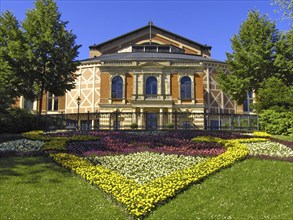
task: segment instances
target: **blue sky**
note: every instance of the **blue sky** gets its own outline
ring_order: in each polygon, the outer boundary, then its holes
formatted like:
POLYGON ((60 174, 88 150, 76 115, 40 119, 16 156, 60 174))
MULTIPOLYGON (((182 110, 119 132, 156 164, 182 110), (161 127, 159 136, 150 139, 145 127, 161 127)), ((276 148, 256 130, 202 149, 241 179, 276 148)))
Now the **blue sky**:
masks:
MULTIPOLYGON (((226 58, 226 51, 231 52, 231 46, 230 39, 233 35, 238 33, 240 25, 247 18, 248 10, 257 10, 266 15, 272 20, 276 20, 278 30, 289 30, 290 25, 288 21, 280 21, 280 14, 273 13, 276 7, 271 5, 271 0, 258 0, 254 1, 250 0, 209 0, 169 1, 165 0, 149 1, 132 1, 118 0, 114 1, 88 0, 57 0, 57 4, 63 21, 69 21, 67 28, 72 30, 77 36, 77 43, 82 45, 78 59, 86 59, 89 55, 89 46, 93 44, 98 44, 146 25, 151 18, 155 25, 202 44, 207 44, 212 46, 212 58, 224 61, 226 58)), ((25 13, 28 9, 32 9, 34 5, 32 0, 0 0, 0 8, 1 12, 8 10, 12 11, 19 21, 23 21, 25 17, 25 13)))

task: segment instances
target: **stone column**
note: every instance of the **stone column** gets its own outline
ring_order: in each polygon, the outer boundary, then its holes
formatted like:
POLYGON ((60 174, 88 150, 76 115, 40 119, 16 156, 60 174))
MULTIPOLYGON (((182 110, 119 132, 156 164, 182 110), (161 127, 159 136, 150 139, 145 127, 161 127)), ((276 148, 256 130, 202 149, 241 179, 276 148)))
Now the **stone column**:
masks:
POLYGON ((165 94, 164 92, 165 95, 170 96, 171 94, 171 75, 169 74, 165 74, 164 78, 165 76, 165 94))
POLYGON ((206 72, 207 88, 207 94, 208 92, 207 97, 208 101, 207 99, 207 105, 208 113, 210 113, 210 109, 211 105, 210 107, 211 102, 210 97, 211 99, 210 95, 210 91, 211 93, 210 88, 210 71, 208 65, 206 68, 206 72))
POLYGON ((136 100, 137 99, 138 91, 138 83, 137 85, 138 81, 138 74, 134 72, 133 75, 134 79, 133 80, 133 93, 132 91, 133 96, 132 99, 136 100))
POLYGON ((134 107, 132 110, 132 122, 130 123, 137 123, 137 115, 136 110, 134 107))
POLYGON ((163 118, 164 120, 163 108, 160 108, 159 113, 159 128, 162 129, 163 129, 163 118))
POLYGON ((173 118, 172 113, 173 112, 172 108, 169 108, 168 111, 168 123, 171 124, 171 123, 174 124, 173 122, 173 118))
POLYGON ((195 104, 195 97, 196 99, 195 95, 195 91, 194 93, 195 87, 195 83, 196 83, 195 79, 195 75, 191 75, 189 76, 191 80, 191 92, 192 104, 195 104))
POLYGON ((138 74, 137 87, 137 95, 144 95, 144 74, 140 74, 139 76, 138 74))
POLYGON ((140 129, 144 129, 144 123, 145 125, 144 120, 144 109, 142 108, 140 108, 140 113, 138 121, 138 126, 140 129))

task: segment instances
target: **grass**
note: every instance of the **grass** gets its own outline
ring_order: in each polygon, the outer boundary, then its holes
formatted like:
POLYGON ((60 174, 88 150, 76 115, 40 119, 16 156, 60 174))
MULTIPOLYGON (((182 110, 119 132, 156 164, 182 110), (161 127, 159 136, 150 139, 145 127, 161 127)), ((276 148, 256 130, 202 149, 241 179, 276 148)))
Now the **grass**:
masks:
POLYGON ((114 219, 128 219, 127 214, 122 211, 120 207, 114 204, 112 200, 108 197, 100 190, 92 186, 80 178, 72 174, 68 171, 54 164, 46 157, 11 157, 7 158, 0 158, 1 177, 0 178, 0 219, 20 219, 24 220, 31 219, 56 219, 60 220, 65 219, 114 219))
POLYGON ((293 142, 293 135, 289 136, 279 135, 274 135, 271 137, 281 140, 293 142))
POLYGON ((253 159, 248 159, 218 173, 210 177, 200 184, 193 185, 190 189, 182 193, 165 205, 160 207, 149 216, 148 220, 155 219, 228 219, 293 219, 293 199, 293 171, 293 163, 278 161, 273 161, 253 159))
MULTIPOLYGON (((293 199, 293 163, 278 161, 273 161, 253 159, 248 159, 211 176, 201 183, 194 185, 165 204, 159 207, 147 217, 148 220, 155 219, 181 220, 188 219, 293 219, 293 199)), ((0 204, 0 219, 73 219, 130 219, 125 212, 100 190, 55 164, 45 157, 10 157, 8 158, 0 158, 1 173, 0 204)))

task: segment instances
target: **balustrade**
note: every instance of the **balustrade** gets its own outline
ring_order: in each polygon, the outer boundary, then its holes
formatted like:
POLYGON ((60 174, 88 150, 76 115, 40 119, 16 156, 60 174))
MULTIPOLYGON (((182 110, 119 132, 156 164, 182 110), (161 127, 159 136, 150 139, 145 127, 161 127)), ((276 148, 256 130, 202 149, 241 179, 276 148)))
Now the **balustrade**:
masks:
POLYGON ((155 95, 151 94, 153 95, 132 95, 132 100, 143 100, 147 101, 149 100, 154 101, 158 101, 171 100, 172 98, 172 96, 170 95, 158 95, 160 94, 155 95))

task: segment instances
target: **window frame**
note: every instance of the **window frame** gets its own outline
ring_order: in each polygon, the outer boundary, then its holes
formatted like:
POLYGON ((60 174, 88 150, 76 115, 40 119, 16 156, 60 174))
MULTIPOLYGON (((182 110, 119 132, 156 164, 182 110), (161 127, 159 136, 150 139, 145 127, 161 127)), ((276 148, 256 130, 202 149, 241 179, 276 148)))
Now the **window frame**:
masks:
POLYGON ((145 93, 147 95, 158 95, 158 82, 157 77, 153 76, 149 76, 146 80, 145 93), (153 81, 149 82, 150 80, 154 79, 153 81))
POLYGON ((53 94, 49 92, 48 91, 47 100, 47 111, 54 112, 58 111, 59 107, 58 108, 59 104, 59 100, 58 96, 56 96, 53 94))
POLYGON ((253 112, 252 106, 253 102, 254 96, 253 92, 248 92, 245 94, 245 98, 243 102, 243 112, 247 112, 248 113, 253 112))
POLYGON ((114 76, 111 81, 111 98, 114 99, 123 99, 124 90, 123 87, 124 81, 123 83, 123 78, 120 76, 114 76), (114 81, 115 79, 121 79, 116 81, 116 82, 114 81))
MULTIPOLYGON (((191 100, 192 98, 192 81, 190 77, 188 76, 183 76, 180 80, 180 99, 183 100, 191 100), (187 79, 190 83, 190 85, 183 84, 182 81, 184 80, 187 79)), ((185 83, 188 81, 183 82, 185 83)))

